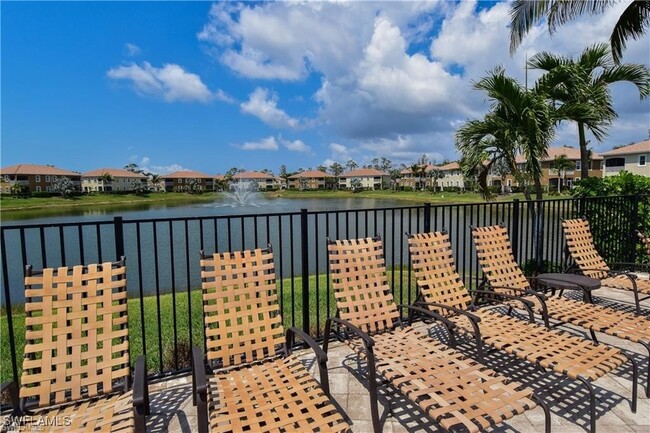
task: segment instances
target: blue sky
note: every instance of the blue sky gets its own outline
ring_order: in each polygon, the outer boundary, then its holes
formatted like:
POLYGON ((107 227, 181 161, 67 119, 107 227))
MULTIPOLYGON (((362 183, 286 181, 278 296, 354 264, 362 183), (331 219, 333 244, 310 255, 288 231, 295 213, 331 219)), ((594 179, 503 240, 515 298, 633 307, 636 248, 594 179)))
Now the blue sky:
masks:
MULTIPOLYGON (((435 161, 458 158, 453 145, 453 132, 464 120, 482 115, 488 109, 483 95, 471 89, 471 82, 499 64, 523 81, 524 56, 544 50, 575 56, 589 43, 606 40, 619 12, 614 8, 609 13, 567 25, 551 37, 542 25, 534 29, 514 56, 508 56, 507 4, 464 2, 245 3, 169 2, 2 2, 1 7, 2 64, 1 123, 1 166, 23 163, 50 164, 81 172, 103 167, 120 167, 132 162, 159 174, 186 168, 216 175, 234 167, 256 170, 267 168, 276 172, 282 163, 291 171, 354 158, 360 165, 384 155, 397 164, 415 161, 423 152, 435 161)), ((650 127, 650 104, 640 101, 632 85, 613 86, 615 106, 620 115, 603 144, 591 139, 596 151, 647 138, 650 127)), ((650 64, 649 37, 630 43, 624 61, 650 64)), ((574 124, 560 127, 556 145, 577 143, 574 124)))

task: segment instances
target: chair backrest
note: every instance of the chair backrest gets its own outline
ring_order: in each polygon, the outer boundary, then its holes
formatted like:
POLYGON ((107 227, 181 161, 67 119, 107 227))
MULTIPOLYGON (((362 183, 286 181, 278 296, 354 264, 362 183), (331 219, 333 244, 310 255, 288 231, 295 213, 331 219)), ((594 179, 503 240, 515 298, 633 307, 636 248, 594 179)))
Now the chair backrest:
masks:
POLYGON ((399 313, 388 285, 384 260, 382 243, 380 239, 368 238, 364 239, 331 241, 328 245, 328 259, 339 317, 350 322, 366 332, 371 333, 379 332, 392 328, 399 317, 399 313))
POLYGON ((639 231, 637 231, 637 234, 644 248, 645 253, 649 260, 650 260, 650 237, 639 231))
POLYGON ((472 235, 478 258, 479 265, 481 266, 484 277, 492 288, 498 291, 505 291, 497 287, 503 287, 521 289, 529 289, 530 285, 521 269, 515 260, 506 227, 499 225, 484 227, 472 227, 472 235))
POLYGON ((562 224, 566 241, 567 249, 572 259, 584 275, 598 279, 606 278, 609 268, 603 258, 596 250, 589 224, 586 219, 581 218, 577 219, 563 220, 562 224))
POLYGON ((273 254, 270 248, 234 252, 216 253, 209 257, 202 258, 200 262, 201 269, 204 322, 208 360, 218 367, 229 367, 257 361, 280 354, 284 340, 284 332, 279 308, 274 267, 273 254))
POLYGON ((94 264, 83 266, 47 268, 40 272, 31 272, 31 266, 27 268, 25 283, 26 340, 20 391, 21 398, 30 399, 36 398, 39 407, 68 402, 117 391, 118 382, 127 390, 130 375, 126 279, 126 269, 123 259, 117 263, 94 264))
MULTIPOLYGON (((412 266, 414 270, 417 284, 424 302, 433 302, 465 310, 471 304, 471 298, 456 270, 449 234, 440 232, 431 232, 411 235, 408 240, 412 266)), ((447 314, 448 310, 441 309, 437 312, 447 314)))

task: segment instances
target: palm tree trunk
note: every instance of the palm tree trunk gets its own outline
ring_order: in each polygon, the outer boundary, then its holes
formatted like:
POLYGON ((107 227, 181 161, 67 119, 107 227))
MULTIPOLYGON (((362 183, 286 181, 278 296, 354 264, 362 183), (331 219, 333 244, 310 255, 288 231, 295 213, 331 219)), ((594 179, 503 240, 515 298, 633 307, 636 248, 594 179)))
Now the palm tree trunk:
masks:
POLYGON ((579 143, 580 147, 581 169, 581 179, 585 179, 589 176, 588 171, 589 171, 588 164, 588 153, 587 144, 585 136, 585 132, 584 123, 578 122, 579 143))

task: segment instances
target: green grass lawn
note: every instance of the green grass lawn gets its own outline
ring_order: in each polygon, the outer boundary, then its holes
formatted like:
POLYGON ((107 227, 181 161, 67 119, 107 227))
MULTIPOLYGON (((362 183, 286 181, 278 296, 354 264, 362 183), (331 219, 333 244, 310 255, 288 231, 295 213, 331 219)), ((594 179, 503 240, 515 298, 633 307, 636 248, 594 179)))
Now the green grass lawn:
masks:
POLYGON ((5 212, 22 211, 49 208, 53 207, 58 209, 84 207, 107 206, 133 206, 156 203, 174 205, 207 202, 212 202, 217 198, 219 193, 211 192, 200 194, 194 194, 171 192, 165 193, 152 193, 144 195, 126 194, 94 194, 68 198, 56 197, 34 197, 20 198, 5 196, 0 197, 0 211, 5 212))
MULTIPOLYGON (((142 320, 140 299, 134 298, 128 300, 129 334, 132 364, 142 352, 142 323, 145 322, 145 335, 147 367, 149 372, 154 373, 161 371, 161 351, 162 353, 162 371, 171 371, 176 369, 176 354, 179 362, 178 368, 189 367, 189 356, 190 324, 192 329, 192 344, 203 347, 203 321, 201 295, 200 290, 192 290, 189 295, 191 306, 191 314, 188 309, 188 292, 177 293, 174 301, 172 294, 160 295, 160 309, 155 296, 145 297, 142 305, 144 309, 144 321, 142 320), (178 344, 178 351, 174 351, 174 317, 176 321, 176 340, 178 344), (160 311, 160 329, 158 325, 158 311, 160 311), (162 346, 159 343, 159 328, 162 346), (174 316, 174 305, 177 309, 174 316)), ((309 283, 310 333, 315 336, 318 330, 322 335, 327 317, 335 314, 336 303, 332 292, 327 299, 326 292, 327 283, 326 275, 310 276, 309 283), (331 314, 327 314, 328 301, 331 314)), ((292 279, 288 278, 278 284, 284 327, 290 327, 293 323, 301 329, 303 306, 301 292, 302 282, 300 278, 293 279, 295 297, 291 290, 292 279), (292 307, 292 298, 296 300, 292 307)), ((11 355, 8 340, 9 330, 5 311, 0 316, 0 334, 2 341, 0 348, 0 381, 4 382, 12 379, 11 355)), ((410 298, 413 303, 416 294, 414 278, 411 274, 412 289, 408 290, 408 272, 406 268, 402 269, 396 268, 394 277, 395 283, 394 295, 397 303, 408 303, 410 298), (400 292, 400 278, 404 290, 400 292)), ((18 306, 13 309, 14 336, 18 360, 22 360, 25 342, 25 314, 22 306, 18 306)), ((393 271, 389 269, 388 280, 391 285, 393 271)), ((18 371, 20 375, 22 361, 18 361, 18 371)))
MULTIPOLYGON (((397 191, 385 190, 363 191, 355 193, 347 190, 322 190, 308 191, 286 190, 284 191, 265 192, 266 196, 270 198, 279 197, 290 199, 311 198, 373 198, 378 199, 401 200, 415 202, 421 204, 427 202, 434 204, 469 203, 476 203, 486 201, 477 193, 469 192, 465 193, 449 192, 440 192, 436 193, 417 191, 397 191)), ((525 200, 524 195, 520 193, 504 196, 497 196, 496 201, 511 201, 515 199, 525 200)))

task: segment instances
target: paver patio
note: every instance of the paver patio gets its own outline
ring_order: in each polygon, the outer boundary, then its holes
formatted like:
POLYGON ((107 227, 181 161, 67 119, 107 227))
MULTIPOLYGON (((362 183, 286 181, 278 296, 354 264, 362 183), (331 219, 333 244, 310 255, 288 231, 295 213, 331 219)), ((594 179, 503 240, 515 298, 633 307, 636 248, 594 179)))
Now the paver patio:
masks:
MULTIPOLYGON (((589 421, 587 391, 575 382, 558 375, 541 371, 532 365, 500 352, 491 352, 486 357, 487 366, 533 389, 547 402, 552 412, 552 431, 566 433, 587 431, 589 421)), ((600 342, 614 344, 630 353, 638 362, 640 375, 638 409, 636 415, 630 411, 631 367, 623 368, 594 382, 597 399, 597 432, 650 432, 650 401, 646 396, 645 386, 648 368, 647 354, 641 345, 598 334, 600 342)), ((347 417, 354 433, 372 432, 365 366, 347 346, 334 342, 330 347, 328 362, 332 397, 347 417)), ((148 432, 190 433, 197 430, 196 410, 192 403, 190 375, 167 380, 150 385, 152 414, 148 423, 148 432)), ((386 384, 379 388, 380 396, 380 410, 385 433, 412 432, 434 432, 443 430, 432 422, 415 406, 403 398, 386 384)), ((544 432, 544 414, 540 407, 490 430, 501 432, 544 432)), ((634 303, 630 294, 600 288, 595 294, 595 302, 605 305, 611 304, 617 308, 634 311, 634 303)), ((420 324, 419 329, 446 342, 446 335, 442 328, 435 325, 420 324)), ((301 358, 317 379, 317 369, 312 351, 303 351, 301 358)), ((458 349, 470 356, 474 355, 474 347, 470 340, 459 338, 458 349)), ((589 338, 587 334, 572 326, 561 326, 566 329, 589 338)), ((650 307, 646 301, 642 306, 642 312, 647 318, 650 314, 650 307)))

